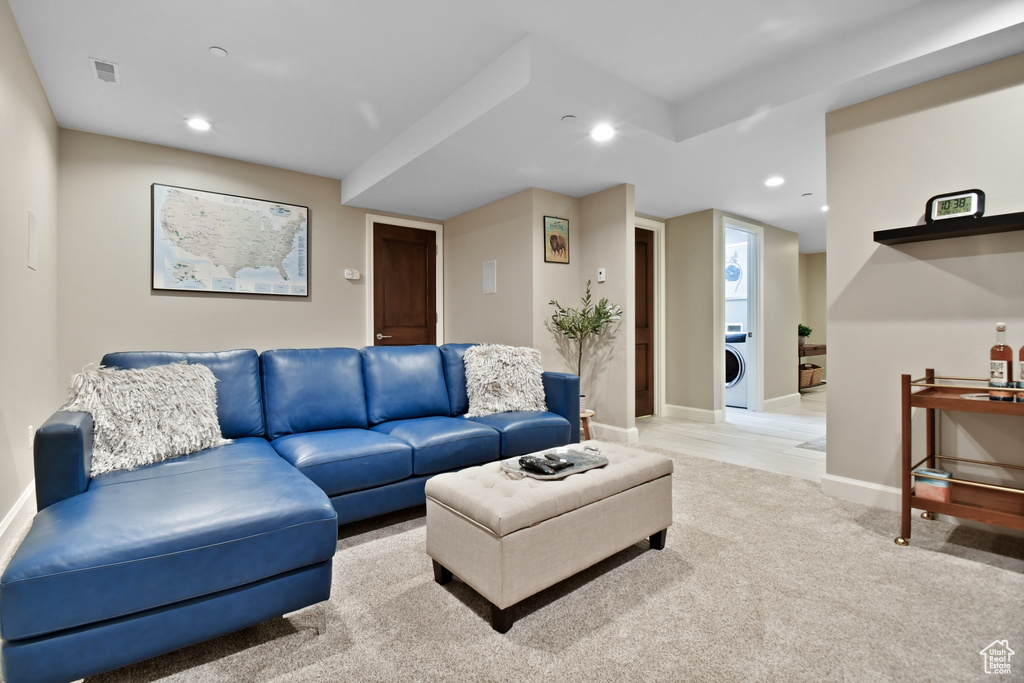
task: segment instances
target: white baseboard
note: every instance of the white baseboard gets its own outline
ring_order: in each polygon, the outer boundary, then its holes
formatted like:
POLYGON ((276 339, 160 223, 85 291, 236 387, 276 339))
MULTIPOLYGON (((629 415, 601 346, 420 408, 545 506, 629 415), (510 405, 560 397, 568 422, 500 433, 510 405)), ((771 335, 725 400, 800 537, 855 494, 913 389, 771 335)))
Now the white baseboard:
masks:
POLYGON ((685 419, 693 421, 715 424, 720 423, 724 421, 724 411, 693 408, 691 407, 666 404, 664 414, 665 417, 669 417, 685 419))
POLYGON ((899 510, 901 501, 901 490, 897 487, 888 486, 866 481, 826 474, 821 477, 820 484, 822 492, 834 497, 858 503, 890 510, 899 510))
POLYGON ((20 533, 25 524, 36 513, 34 496, 35 490, 34 479, 0 522, 0 567, 6 566, 6 559, 12 552, 15 544, 20 540, 20 533))
MULTIPOLYGON (((901 504, 901 488, 826 474, 822 476, 820 485, 822 492, 841 499, 899 512, 901 504)), ((992 533, 1024 538, 1024 532, 1012 529, 945 515, 936 515, 936 519, 973 528, 981 529, 992 533)), ((914 507, 911 514, 916 517, 920 511, 914 507)))
POLYGON ((635 427, 627 429, 601 423, 591 422, 591 429, 592 437, 615 442, 630 444, 635 444, 639 442, 639 430, 635 427))
POLYGON ((791 394, 777 397, 770 399, 765 399, 762 404, 762 411, 767 411, 776 410, 799 404, 801 400, 801 394, 798 392, 791 394))

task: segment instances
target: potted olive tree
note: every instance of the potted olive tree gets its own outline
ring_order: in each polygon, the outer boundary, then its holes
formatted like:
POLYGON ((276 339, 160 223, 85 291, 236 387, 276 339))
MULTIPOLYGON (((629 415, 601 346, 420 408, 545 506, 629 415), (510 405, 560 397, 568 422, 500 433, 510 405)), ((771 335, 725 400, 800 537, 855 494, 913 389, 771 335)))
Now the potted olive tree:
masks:
MULTIPOLYGON (((577 375, 581 375, 584 349, 604 333, 612 323, 619 320, 622 312, 618 304, 611 304, 606 297, 602 297, 596 305, 592 303, 591 281, 587 280, 585 295, 581 299, 581 308, 563 308, 556 299, 549 302, 556 309, 551 318, 551 325, 564 339, 570 347, 574 346, 577 363, 577 375)), ((586 396, 581 393, 580 400, 580 411, 586 410, 586 396)))

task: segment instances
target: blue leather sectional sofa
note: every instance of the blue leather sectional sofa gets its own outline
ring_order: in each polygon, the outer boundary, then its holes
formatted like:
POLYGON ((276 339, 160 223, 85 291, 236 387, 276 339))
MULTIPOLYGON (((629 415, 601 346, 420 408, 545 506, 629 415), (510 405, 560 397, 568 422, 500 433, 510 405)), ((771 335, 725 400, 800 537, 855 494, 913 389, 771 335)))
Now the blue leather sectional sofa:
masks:
POLYGON ((70 680, 106 671, 214 637, 329 599, 338 525, 424 503, 424 482, 435 474, 579 440, 578 376, 559 373, 543 373, 548 412, 509 413, 469 419, 463 359, 467 343, 441 346, 293 349, 199 353, 137 352, 107 354, 101 364, 117 368, 138 368, 181 361, 206 364, 218 379, 218 415, 223 435, 233 443, 128 471, 113 471, 91 479, 92 419, 88 413, 58 411, 37 432, 34 453, 38 515, 0 580, 0 661, 6 683, 70 680))

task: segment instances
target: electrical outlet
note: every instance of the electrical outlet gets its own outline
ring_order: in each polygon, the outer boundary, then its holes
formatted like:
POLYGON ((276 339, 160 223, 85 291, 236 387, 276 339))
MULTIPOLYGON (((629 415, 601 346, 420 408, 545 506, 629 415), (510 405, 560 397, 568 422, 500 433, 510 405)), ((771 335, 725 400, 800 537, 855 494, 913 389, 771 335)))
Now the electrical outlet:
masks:
POLYGON ((30 451, 33 450, 34 444, 34 437, 35 431, 34 426, 30 424, 28 427, 28 447, 30 451))

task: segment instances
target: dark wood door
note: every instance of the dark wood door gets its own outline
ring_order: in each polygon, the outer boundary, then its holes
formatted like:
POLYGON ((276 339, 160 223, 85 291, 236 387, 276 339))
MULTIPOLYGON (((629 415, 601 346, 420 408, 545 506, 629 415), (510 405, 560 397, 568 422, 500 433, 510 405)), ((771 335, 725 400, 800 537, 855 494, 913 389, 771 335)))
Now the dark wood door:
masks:
POLYGON ((635 348, 636 358, 635 367, 636 379, 635 416, 653 415, 654 411, 654 232, 646 229, 636 228, 635 247, 635 348))
POLYGON ((374 345, 387 345, 436 344, 436 232, 375 222, 373 231, 374 345))

